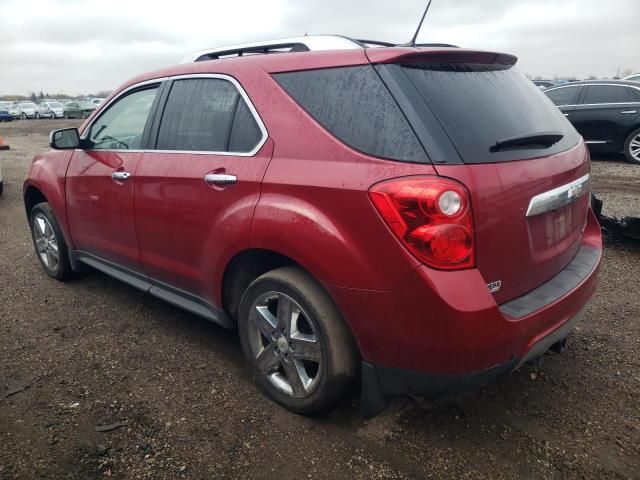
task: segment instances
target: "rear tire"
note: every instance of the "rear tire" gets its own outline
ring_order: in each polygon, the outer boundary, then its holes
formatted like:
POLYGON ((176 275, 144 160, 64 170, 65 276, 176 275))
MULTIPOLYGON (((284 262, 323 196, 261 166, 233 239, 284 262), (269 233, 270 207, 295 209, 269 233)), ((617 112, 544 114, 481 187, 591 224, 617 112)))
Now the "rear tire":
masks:
POLYGON ((624 151, 627 161, 631 163, 640 164, 640 127, 632 132, 627 138, 624 145, 624 151))
POLYGON ((251 283, 241 299, 238 320, 239 333, 242 347, 256 382, 270 398, 282 406, 296 413, 311 415, 331 410, 344 400, 353 384, 358 372, 358 355, 355 342, 340 312, 322 286, 300 267, 284 267, 264 274, 251 283))
POLYGON ((33 243, 38 258, 46 273, 53 278, 60 281, 66 280, 72 276, 72 270, 69 258, 68 249, 63 235, 57 220, 50 206, 47 202, 42 202, 34 206, 30 215, 30 223, 33 243))

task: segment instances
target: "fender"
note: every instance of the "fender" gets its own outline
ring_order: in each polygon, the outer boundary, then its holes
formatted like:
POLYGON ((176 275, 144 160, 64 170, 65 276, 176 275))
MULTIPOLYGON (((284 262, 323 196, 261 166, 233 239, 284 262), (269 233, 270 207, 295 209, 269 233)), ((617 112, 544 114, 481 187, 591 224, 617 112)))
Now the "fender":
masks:
POLYGON ((70 236, 66 214, 66 173, 73 151, 52 151, 42 154, 37 155, 32 162, 26 179, 23 185, 23 195, 26 196, 27 190, 31 187, 35 188, 42 193, 51 207, 57 219, 67 244, 70 248, 74 248, 72 240, 70 236))

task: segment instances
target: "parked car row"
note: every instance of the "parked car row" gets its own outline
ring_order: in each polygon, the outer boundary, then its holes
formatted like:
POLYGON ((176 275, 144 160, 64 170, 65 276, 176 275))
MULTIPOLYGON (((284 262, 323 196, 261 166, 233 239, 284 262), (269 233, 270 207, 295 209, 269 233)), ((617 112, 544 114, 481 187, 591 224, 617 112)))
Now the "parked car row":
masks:
POLYGON ((563 113, 582 136, 591 150, 614 152, 623 152, 629 162, 640 164, 640 83, 624 80, 595 80, 570 83, 546 89, 544 92, 563 113))
POLYGON ((14 119, 31 119, 50 118, 54 119, 61 118, 87 118, 98 106, 104 99, 94 99, 91 101, 76 101, 44 100, 37 104, 29 101, 21 102, 0 102, 0 121, 10 121, 14 119))

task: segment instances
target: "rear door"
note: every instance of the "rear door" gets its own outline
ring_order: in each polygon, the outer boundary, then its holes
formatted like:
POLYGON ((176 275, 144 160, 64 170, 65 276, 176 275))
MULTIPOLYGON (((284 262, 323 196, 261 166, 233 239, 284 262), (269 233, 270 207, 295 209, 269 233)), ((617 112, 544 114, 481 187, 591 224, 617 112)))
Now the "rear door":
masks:
POLYGON ((502 64, 499 55, 472 55, 451 51, 430 63, 428 55, 411 62, 377 66, 378 70, 410 118, 419 119, 419 125, 414 128, 421 137, 439 175, 456 179, 467 187, 471 196, 475 227, 477 266, 487 282, 501 282, 501 289, 494 294, 499 304, 526 293, 552 277, 565 267, 577 252, 586 222, 588 205, 587 189, 590 169, 588 154, 576 131, 554 104, 506 59, 502 64), (533 197, 576 182, 582 186, 571 190, 571 202, 565 206, 528 215, 533 197), (539 140, 515 142, 509 140, 530 138, 539 140), (422 135, 419 126, 428 126, 422 135))
POLYGON ((582 89, 582 85, 565 85, 552 88, 544 92, 569 120, 572 120, 572 112, 574 111, 579 99, 582 89))
POLYGON ((145 272, 153 279, 198 296, 212 303, 214 291, 212 284, 216 271, 230 252, 247 243, 253 210, 259 198, 262 179, 271 157, 272 145, 268 143, 266 130, 245 92, 235 79, 221 75, 198 75, 175 78, 167 87, 168 95, 154 123, 151 145, 137 171, 135 198, 136 219, 141 261, 145 272))
POLYGON ((71 236, 77 250, 137 271, 141 271, 134 217, 134 187, 136 171, 141 157, 149 115, 160 84, 151 84, 129 91, 114 102, 92 123, 83 136, 89 145, 87 149, 74 151, 66 176, 67 215, 71 236))
POLYGON ((624 85, 608 84, 590 84, 584 86, 585 90, 575 110, 572 114, 572 121, 587 143, 605 145, 617 150, 621 149, 626 137, 637 118, 640 107, 640 102, 635 95, 635 90, 624 85))

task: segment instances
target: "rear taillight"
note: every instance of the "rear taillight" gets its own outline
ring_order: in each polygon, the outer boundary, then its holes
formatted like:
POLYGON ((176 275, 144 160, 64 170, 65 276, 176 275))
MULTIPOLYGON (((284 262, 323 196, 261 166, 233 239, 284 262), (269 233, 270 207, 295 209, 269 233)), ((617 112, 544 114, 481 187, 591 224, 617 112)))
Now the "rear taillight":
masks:
POLYGON ((370 198, 380 214, 392 231, 400 240, 420 261, 434 268, 448 270, 471 268, 475 265, 473 222, 469 194, 463 185, 452 180, 439 177, 407 177, 383 182, 375 185, 369 191, 370 198))

